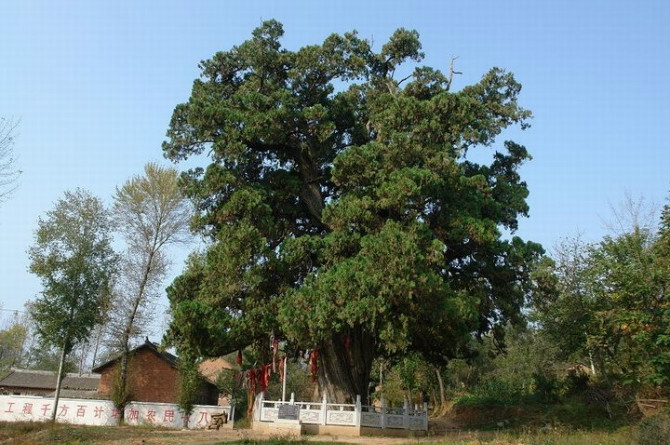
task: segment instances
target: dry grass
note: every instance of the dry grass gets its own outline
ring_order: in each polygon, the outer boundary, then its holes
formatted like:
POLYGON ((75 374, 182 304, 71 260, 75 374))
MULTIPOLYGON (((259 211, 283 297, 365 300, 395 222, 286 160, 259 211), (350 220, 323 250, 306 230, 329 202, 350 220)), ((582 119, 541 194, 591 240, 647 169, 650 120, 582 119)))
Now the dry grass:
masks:
POLYGON ((298 440, 281 437, 264 437, 256 435, 251 430, 238 430, 221 432, 205 431, 187 431, 142 427, 92 427, 65 425, 57 425, 53 427, 46 423, 1 423, 0 428, 0 445, 123 445, 127 444, 142 445, 213 445, 226 443, 230 444, 249 445, 257 444, 276 445, 289 443, 293 445, 320 445, 339 443, 346 443, 363 445, 412 444, 438 445, 628 445, 635 442, 636 429, 632 428, 625 428, 610 432, 563 430, 558 429, 531 431, 467 431, 454 432, 438 436, 405 439, 376 437, 357 438, 351 437, 309 436, 303 437, 298 440))

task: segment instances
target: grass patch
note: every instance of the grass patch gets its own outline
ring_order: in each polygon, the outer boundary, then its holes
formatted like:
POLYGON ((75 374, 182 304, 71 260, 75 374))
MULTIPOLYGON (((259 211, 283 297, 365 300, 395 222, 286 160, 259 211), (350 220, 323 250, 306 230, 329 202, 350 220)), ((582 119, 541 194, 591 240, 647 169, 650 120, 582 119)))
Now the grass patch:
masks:
POLYGON ((0 422, 0 442, 3 442, 13 437, 30 434, 44 429, 45 424, 40 422, 0 422))
MULTIPOLYGON (((78 426, 58 424, 53 427, 48 423, 34 422, 25 423, 0 423, 0 436, 2 445, 98 445, 107 443, 126 444, 159 443, 163 443, 163 437, 173 436, 171 440, 165 439, 165 443, 174 443, 174 434, 181 433, 171 429, 142 427, 106 427, 78 426)), ((421 444, 440 445, 571 445, 629 445, 636 442, 641 428, 636 426, 607 431, 579 430, 564 428, 531 429, 530 427, 512 428, 495 431, 464 431, 446 436, 430 438, 421 444)), ((250 439, 243 439, 232 442, 220 442, 220 445, 236 444, 241 445, 318 445, 349 444, 359 442, 354 438, 340 442, 324 441, 318 442, 301 438, 277 436, 266 440, 250 439)), ((189 436, 187 432, 180 438, 179 445, 198 445, 197 436, 189 436)), ((407 438, 407 443, 415 443, 416 439, 407 438)))
POLYGON ((558 430, 527 432, 522 431, 514 432, 471 432, 458 435, 425 443, 427 445, 514 445, 520 444, 527 445, 630 445, 635 443, 635 435, 632 429, 625 428, 617 431, 580 431, 558 430))
POLYGON ((0 422, 0 440, 3 445, 30 445, 39 444, 62 445, 93 445, 104 441, 121 440, 141 440, 143 436, 150 435, 155 438, 169 431, 163 428, 86 426, 80 426, 61 424, 52 425, 48 422, 0 422))
POLYGON ((568 397, 553 403, 543 403, 530 397, 521 403, 511 403, 507 400, 496 399, 495 397, 465 396, 456 399, 452 409, 451 416, 459 424, 466 429, 489 430, 496 430, 514 428, 565 428, 575 430, 594 430, 613 431, 619 428, 630 425, 638 421, 627 413, 625 406, 612 403, 608 405, 590 403, 585 403, 577 397, 568 397))

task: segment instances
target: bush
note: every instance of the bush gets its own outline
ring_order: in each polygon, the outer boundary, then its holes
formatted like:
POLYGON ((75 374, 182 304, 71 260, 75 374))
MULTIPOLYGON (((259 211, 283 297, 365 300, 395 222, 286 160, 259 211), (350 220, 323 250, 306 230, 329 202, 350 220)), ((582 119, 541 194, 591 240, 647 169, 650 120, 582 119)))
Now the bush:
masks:
POLYGON ((638 433, 638 445, 668 445, 670 442, 670 416, 665 413, 658 413, 648 418, 641 422, 638 433))
POLYGON ((580 367, 571 367, 568 371, 564 381, 565 391, 567 395, 582 394, 587 391, 591 382, 591 378, 589 374, 580 367))
POLYGON ((535 387, 534 392, 539 401, 545 403, 553 403, 557 401, 559 397, 558 396, 559 389, 561 385, 555 373, 548 369, 541 372, 539 371, 533 373, 534 387, 535 387))
POLYGON ((490 406, 513 406, 521 403, 525 400, 526 396, 524 389, 514 384, 504 380, 492 379, 478 385, 467 395, 455 397, 454 400, 457 405, 466 406, 475 406, 479 405, 490 406))

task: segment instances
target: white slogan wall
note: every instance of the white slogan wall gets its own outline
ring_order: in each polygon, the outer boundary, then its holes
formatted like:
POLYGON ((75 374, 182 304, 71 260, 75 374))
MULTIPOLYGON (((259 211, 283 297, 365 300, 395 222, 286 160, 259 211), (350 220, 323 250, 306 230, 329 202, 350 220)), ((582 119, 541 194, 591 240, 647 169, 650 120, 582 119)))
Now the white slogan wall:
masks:
MULTIPOLYGON (((118 424, 119 414, 111 401, 61 398, 58 405, 56 418, 56 422, 87 425, 104 425, 113 426, 118 424)), ((124 413, 125 423, 131 425, 140 425, 147 424, 175 428, 183 428, 185 424, 185 415, 175 404, 132 402, 126 406, 124 413)), ((0 399, 0 421, 44 421, 50 419, 53 405, 53 399, 33 396, 12 396, 2 395, 0 399)), ((228 406, 195 405, 188 421, 188 427, 193 429, 204 428, 209 424, 213 414, 220 414, 225 411, 230 418, 232 408, 228 406)), ((229 422, 226 426, 232 428, 232 422, 229 422)))

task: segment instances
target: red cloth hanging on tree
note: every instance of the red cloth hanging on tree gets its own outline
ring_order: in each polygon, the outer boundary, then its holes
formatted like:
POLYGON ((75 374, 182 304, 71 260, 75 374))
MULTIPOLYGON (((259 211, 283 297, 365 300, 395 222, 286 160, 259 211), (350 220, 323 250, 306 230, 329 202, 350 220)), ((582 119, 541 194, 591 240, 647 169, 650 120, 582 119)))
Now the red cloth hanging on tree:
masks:
POLYGON ((248 378, 248 383, 249 391, 253 393, 254 395, 256 392, 256 386, 257 388, 256 382, 257 378, 255 370, 253 368, 249 370, 247 374, 248 378))
POLYGON ((316 350, 312 350, 310 354, 309 361, 310 369, 312 377, 312 379, 314 382, 317 380, 318 362, 317 364, 318 355, 318 351, 316 350))
POLYGON ((269 364, 263 366, 259 368, 257 375, 258 385, 261 392, 265 392, 269 383, 271 369, 271 365, 269 364))
POLYGON ((263 367, 259 367, 257 372, 256 375, 257 387, 260 392, 264 392, 266 388, 265 387, 263 383, 264 382, 263 371, 263 367))

